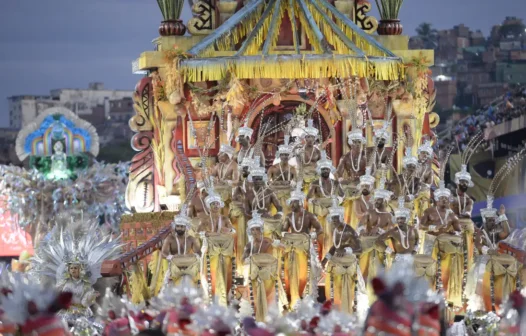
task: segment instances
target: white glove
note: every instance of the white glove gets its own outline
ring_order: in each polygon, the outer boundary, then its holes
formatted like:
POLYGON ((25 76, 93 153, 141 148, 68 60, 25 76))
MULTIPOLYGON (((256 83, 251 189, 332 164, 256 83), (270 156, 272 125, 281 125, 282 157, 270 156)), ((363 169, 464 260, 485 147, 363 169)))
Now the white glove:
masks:
POLYGON ((393 253, 395 251, 389 246, 388 246, 385 251, 385 253, 389 254, 389 255, 393 253))
POLYGON ((273 240, 272 246, 275 247, 277 247, 281 245, 281 241, 276 239, 277 240, 273 240))
POLYGON ((281 236, 284 237, 286 233, 289 233, 285 231, 283 231, 282 233, 281 231, 281 236))
POLYGON ((173 255, 169 255, 165 258, 169 261, 171 261, 173 259, 173 255))
POLYGON ((347 247, 343 250, 345 250, 346 254, 351 255, 353 254, 353 249, 351 247, 347 247))
POLYGON ((337 197, 338 203, 338 204, 342 204, 342 203, 344 200, 344 198, 339 196, 337 197))
POLYGON ((385 231, 385 230, 380 228, 379 227, 378 232, 380 235, 386 232, 385 231))
POLYGON ((431 225, 428 227, 428 231, 434 232, 435 230, 436 232, 436 225, 431 225))
POLYGON ((311 232, 310 235, 311 239, 316 239, 317 237, 317 233, 315 232, 311 232))
POLYGON ((486 246, 483 246, 481 250, 482 250, 482 254, 485 255, 487 255, 489 250, 490 249, 486 246))
POLYGON ((235 235, 236 231, 234 228, 233 228, 231 228, 231 233, 234 233, 235 235))
POLYGON ((203 232, 199 232, 199 235, 202 240, 206 238, 206 232, 202 231, 203 232))
POLYGON ((325 257, 325 259, 330 260, 332 259, 332 254, 328 253, 327 253, 325 257))
POLYGON ((359 227, 358 227, 356 231, 359 236, 361 233, 361 232, 365 231, 365 226, 361 226, 359 227))

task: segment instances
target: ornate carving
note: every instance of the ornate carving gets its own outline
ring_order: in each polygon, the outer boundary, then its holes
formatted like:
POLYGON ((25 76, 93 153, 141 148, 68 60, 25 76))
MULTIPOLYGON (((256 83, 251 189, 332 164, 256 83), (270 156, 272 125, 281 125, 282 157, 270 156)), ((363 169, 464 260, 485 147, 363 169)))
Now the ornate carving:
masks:
POLYGON ((129 209, 135 209, 136 212, 150 212, 154 210, 154 197, 155 193, 154 186, 154 159, 151 144, 153 136, 153 132, 149 131, 141 131, 133 136, 132 141, 132 148, 139 152, 132 159, 129 173, 129 180, 126 192, 126 204, 129 209))
POLYGON ((187 24, 189 32, 193 35, 207 35, 211 33, 216 27, 215 0, 198 0, 192 7, 192 12, 194 16, 187 24))
POLYGON ((130 128, 138 133, 133 136, 132 141, 132 148, 139 153, 132 157, 129 174, 129 180, 126 192, 126 204, 129 209, 133 209, 137 212, 150 212, 154 210, 155 201, 154 172, 154 156, 151 144, 153 137, 153 128, 149 120, 149 115, 153 106, 153 93, 152 89, 151 78, 144 78, 136 85, 136 91, 134 95, 134 107, 136 114, 129 122, 130 128))
POLYGON ((363 30, 369 34, 373 34, 377 30, 378 26, 378 22, 376 18, 371 16, 366 15, 371 11, 372 7, 370 2, 366 0, 359 0, 355 2, 355 16, 354 20, 357 25, 363 30))

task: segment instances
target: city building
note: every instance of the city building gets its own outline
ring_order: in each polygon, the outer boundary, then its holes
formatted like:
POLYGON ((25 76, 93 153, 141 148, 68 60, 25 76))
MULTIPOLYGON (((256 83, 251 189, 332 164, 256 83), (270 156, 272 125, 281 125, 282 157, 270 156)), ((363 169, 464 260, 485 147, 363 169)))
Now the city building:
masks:
MULTIPOLYGON (((71 110, 80 117, 96 124, 96 121, 104 121, 94 108, 99 105, 103 105, 111 100, 116 100, 132 97, 134 91, 126 90, 117 90, 105 89, 103 83, 90 83, 87 89, 56 89, 51 91, 49 96, 33 96, 29 95, 8 97, 9 106, 10 122, 10 127, 19 129, 34 120, 42 111, 54 106, 62 106, 71 110)), ((110 116, 106 113, 103 117, 107 118, 110 116)))
POLYGON ((526 84, 526 61, 519 62, 507 63, 496 63, 496 81, 500 82, 512 84, 526 84))
POLYGON ((440 109, 448 110, 452 108, 455 102, 455 99, 457 95, 457 84, 456 80, 455 80, 450 77, 442 75, 439 75, 434 78, 435 87, 437 92, 436 99, 437 104, 440 109))

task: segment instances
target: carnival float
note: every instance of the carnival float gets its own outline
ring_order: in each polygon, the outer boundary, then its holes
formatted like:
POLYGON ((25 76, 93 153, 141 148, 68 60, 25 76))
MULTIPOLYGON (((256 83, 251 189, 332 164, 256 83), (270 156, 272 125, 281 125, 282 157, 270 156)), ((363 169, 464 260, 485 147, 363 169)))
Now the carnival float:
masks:
MULTIPOLYGON (((368 15, 372 4, 362 0, 254 0, 245 2, 201 0, 192 5, 194 16, 186 26, 180 19, 182 0, 158 0, 163 17, 154 51, 145 51, 133 64, 133 72, 145 74, 136 87, 132 146, 137 152, 128 168, 129 178, 123 197, 128 211, 120 220, 120 237, 113 236, 95 223, 102 213, 94 194, 101 186, 75 169, 76 185, 91 182, 85 193, 52 192, 54 212, 44 211, 38 215, 54 216, 55 226, 47 225, 26 275, 3 271, 1 309, 4 328, 39 335, 52 328, 75 334, 131 335, 153 328, 167 335, 446 335, 524 335, 525 331, 523 276, 525 233, 507 218, 505 207, 494 208, 495 198, 526 155, 524 148, 500 163, 486 191, 488 205, 481 210, 482 226, 474 225, 471 158, 479 152, 484 136, 478 133, 458 156, 461 168, 452 176, 457 189, 446 188, 446 167, 454 148, 438 148, 434 129, 440 120, 433 110, 436 92, 429 71, 433 58, 433 50, 409 50, 398 16, 402 0, 379 1, 380 21, 368 15), (73 213, 59 206, 84 201, 73 213), (57 288, 43 295, 45 285, 57 288)), ((38 136, 30 137, 37 159, 32 160, 37 175, 58 185, 72 174, 69 156, 96 150, 68 133, 57 129, 62 117, 50 114, 37 123, 38 136)), ((19 189, 5 180, 10 192, 10 211, 24 212, 26 200, 19 189)), ((37 227, 52 220, 31 216, 20 222, 37 227)), ((29 205, 36 210, 44 202, 34 195, 29 205)), ((31 194, 38 195, 47 183, 39 182, 31 194)), ((121 214, 109 205, 111 215, 121 214)))

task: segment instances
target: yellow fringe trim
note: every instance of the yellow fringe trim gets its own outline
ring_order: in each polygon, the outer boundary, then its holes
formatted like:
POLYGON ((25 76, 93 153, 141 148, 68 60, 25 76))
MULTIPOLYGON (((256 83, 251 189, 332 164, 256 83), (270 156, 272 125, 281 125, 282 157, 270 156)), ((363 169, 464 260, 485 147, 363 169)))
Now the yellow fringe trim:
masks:
MULTIPOLYGON (((300 7, 297 1, 295 1, 294 8, 295 14, 296 12, 296 17, 299 18, 301 25, 304 30, 309 41, 313 49, 316 53, 321 54, 323 53, 320 43, 313 32, 308 22, 300 8, 300 7)), ((295 77, 290 77, 293 78, 295 77)))
MULTIPOLYGON (((335 49, 335 54, 342 54, 355 55, 356 53, 347 47, 339 37, 335 34, 333 30, 325 20, 322 16, 312 4, 308 3, 307 6, 309 10, 312 14, 313 18, 327 40, 335 49)), ((332 14, 328 14, 328 10, 323 10, 330 18, 332 14)), ((323 9, 323 6, 319 6, 323 9)))
POLYGON ((318 59, 314 60, 306 58, 302 59, 291 59, 267 60, 263 58, 255 60, 239 59, 196 64, 182 65, 181 70, 186 82, 216 81, 224 78, 228 72, 241 79, 270 78, 274 79, 289 78, 314 78, 347 77, 353 76, 373 78, 379 80, 399 80, 403 78, 403 65, 397 60, 387 60, 372 63, 360 58, 348 58, 340 59, 334 58, 318 59))
POLYGON ((145 276, 142 271, 140 267, 136 264, 135 264, 129 278, 131 293, 131 299, 132 303, 137 304, 145 301, 150 299, 150 295, 149 290, 146 283, 145 276))
POLYGON ((150 263, 148 265, 149 270, 152 275, 152 282, 156 273, 157 275, 156 284, 151 284, 151 289, 153 285, 152 296, 157 296, 162 288, 163 283, 164 281, 165 275, 168 269, 168 261, 163 258, 160 251, 155 251, 152 255, 150 263), (159 258, 161 258, 160 265, 159 269, 157 269, 157 265, 159 261, 159 258))

